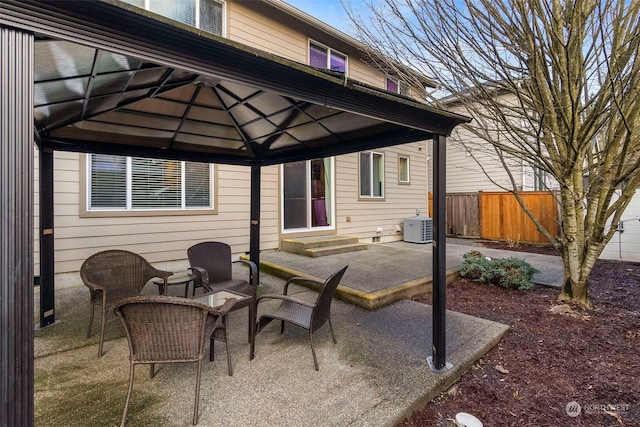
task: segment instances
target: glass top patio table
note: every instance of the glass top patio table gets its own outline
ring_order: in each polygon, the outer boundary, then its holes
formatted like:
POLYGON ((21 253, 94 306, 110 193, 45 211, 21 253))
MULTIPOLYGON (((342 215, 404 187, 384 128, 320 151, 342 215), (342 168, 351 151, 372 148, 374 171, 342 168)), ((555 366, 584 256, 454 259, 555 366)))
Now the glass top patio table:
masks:
MULTIPOLYGON (((157 286, 160 295, 167 295, 168 289, 169 286, 184 285, 184 297, 187 298, 188 296, 189 287, 190 283, 194 282, 196 278, 196 275, 188 271, 174 273, 174 274, 168 277, 165 287, 165 283, 163 279, 155 279, 151 282, 157 286)), ((195 295, 195 282, 193 288, 193 292, 195 295)))
POLYGON ((235 298, 237 301, 230 311, 234 311, 241 308, 248 307, 249 315, 248 339, 250 346, 250 360, 254 359, 255 347, 256 311, 254 296, 243 294, 239 292, 228 290, 222 290, 204 294, 190 299, 212 307, 217 307, 222 305, 229 299, 235 298))
POLYGON ((201 295, 201 296, 190 298, 193 300, 211 307, 217 307, 222 305, 228 300, 234 298, 238 300, 232 311, 238 308, 244 307, 247 305, 243 303, 248 299, 252 299, 251 295, 247 295, 232 291, 226 290, 221 290, 223 291, 218 291, 201 295), (240 305, 242 307, 237 307, 240 305))

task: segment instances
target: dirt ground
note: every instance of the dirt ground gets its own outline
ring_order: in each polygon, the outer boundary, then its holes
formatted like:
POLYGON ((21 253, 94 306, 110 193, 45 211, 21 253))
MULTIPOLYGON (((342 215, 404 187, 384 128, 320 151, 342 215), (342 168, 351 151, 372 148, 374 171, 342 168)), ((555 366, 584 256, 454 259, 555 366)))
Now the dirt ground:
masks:
MULTIPOLYGON (((456 413, 465 412, 477 417, 485 426, 640 426, 640 263, 599 260, 591 276, 590 293, 591 309, 584 311, 561 305, 557 300, 559 289, 537 286, 529 291, 507 290, 460 280, 449 286, 447 294, 447 309, 508 324, 511 328, 503 340, 480 360, 452 387, 402 423, 400 427, 429 426, 454 426, 456 413)), ((548 248, 521 247, 509 249, 550 253, 548 248)), ((429 294, 414 299, 428 303, 432 300, 429 294)))

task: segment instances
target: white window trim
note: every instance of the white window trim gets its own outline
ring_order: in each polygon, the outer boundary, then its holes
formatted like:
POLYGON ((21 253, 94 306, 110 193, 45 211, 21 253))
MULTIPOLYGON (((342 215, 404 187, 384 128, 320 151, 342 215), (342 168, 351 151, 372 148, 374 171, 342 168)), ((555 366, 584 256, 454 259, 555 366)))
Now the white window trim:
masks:
POLYGON ((405 82, 397 77, 393 77, 389 75, 386 75, 385 80, 385 90, 387 90, 387 80, 389 80, 397 84, 398 90, 394 93, 398 94, 402 94, 404 96, 411 96, 412 94, 412 90, 410 86, 405 82), (407 89, 407 93, 403 94, 401 92, 401 86, 404 85, 407 89))
MULTIPOLYGON (((226 20, 227 12, 227 5, 225 0, 212 0, 222 5, 222 14, 221 18, 222 22, 222 27, 221 36, 227 38, 227 18, 226 20)), ((195 28, 199 29, 200 25, 200 8, 201 0, 195 0, 196 2, 195 20, 196 24, 195 28)), ((144 0, 144 9, 150 12, 150 0, 144 0)))
MULTIPOLYGON (((283 190, 280 190, 280 212, 282 213, 280 216, 280 229, 282 234, 290 234, 313 231, 335 230, 336 213, 336 198, 335 194, 336 190, 335 179, 335 157, 331 157, 331 190, 332 196, 331 201, 331 218, 328 226, 323 226, 300 228, 295 228, 285 229, 284 218, 284 203, 283 190)), ((281 164, 279 168, 280 172, 280 183, 284 183, 284 165, 281 164)), ((309 169, 311 161, 306 159, 305 163, 306 167, 306 175, 308 176, 310 172, 309 169)), ((308 179, 307 185, 306 194, 311 194, 311 183, 308 179)), ((308 209, 307 216, 307 223, 311 224, 311 211, 308 209)), ((280 188, 284 188, 282 184, 280 188)))
POLYGON ((385 155, 383 152, 369 151, 358 152, 358 195, 359 199, 364 200, 384 200, 386 193, 385 189, 386 183, 386 166, 385 155), (371 154, 370 159, 370 170, 369 183, 371 191, 371 195, 362 195, 362 188, 361 175, 360 166, 361 168, 360 155, 362 153, 367 153, 371 154), (382 160, 382 164, 381 195, 377 196, 373 195, 374 184, 373 181, 373 160, 375 155, 381 156, 382 160))
POLYGON ((401 184, 410 184, 411 180, 410 158, 409 156, 405 155, 398 155, 398 183, 401 184), (406 180, 402 180, 401 173, 401 159, 405 159, 406 161, 407 175, 407 179, 406 180))
MULTIPOLYGON (((127 170, 126 204, 126 208, 93 208, 90 206, 91 202, 91 186, 90 182, 91 172, 91 167, 90 154, 86 154, 81 157, 81 163, 84 163, 81 168, 81 182, 85 189, 81 193, 83 197, 80 204, 80 217, 124 216, 153 216, 176 215, 188 215, 217 214, 217 169, 215 164, 209 164, 209 181, 210 207, 205 207, 163 208, 133 209, 131 202, 132 195, 131 180, 131 156, 122 156, 126 158, 127 170)), ((185 206, 185 172, 184 161, 181 161, 181 205, 185 206)))
POLYGON ((327 63, 325 68, 331 71, 330 67, 331 51, 342 56, 345 58, 345 73, 344 71, 345 76, 348 76, 349 66, 349 56, 345 54, 322 43, 316 41, 312 39, 308 39, 307 58, 307 64, 310 64, 310 53, 312 44, 323 48, 327 49, 327 63))

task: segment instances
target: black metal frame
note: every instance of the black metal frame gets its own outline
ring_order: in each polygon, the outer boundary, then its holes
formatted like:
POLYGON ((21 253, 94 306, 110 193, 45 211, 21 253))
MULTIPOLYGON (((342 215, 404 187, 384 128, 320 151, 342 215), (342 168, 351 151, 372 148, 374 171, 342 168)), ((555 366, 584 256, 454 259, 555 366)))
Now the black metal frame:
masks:
POLYGON ((433 198, 434 220, 433 278, 432 293, 432 308, 433 312, 432 331, 432 359, 434 371, 439 372, 445 369, 446 365, 446 157, 445 136, 439 135, 433 139, 433 178, 434 194, 433 198))
POLYGON ((39 214, 40 246, 40 327, 45 327, 55 323, 55 297, 54 280, 55 274, 54 267, 55 263, 54 250, 54 178, 54 159, 53 150, 49 149, 41 149, 39 158, 40 164, 39 172, 40 172, 39 182, 40 196, 39 214))
MULTIPOLYGON (((146 155, 153 157, 247 165, 251 167, 251 198, 250 253, 252 261, 259 262, 260 242, 260 166, 336 155, 433 138, 435 150, 434 191, 436 214, 434 265, 434 318, 433 351, 436 368, 445 365, 445 257, 444 154, 446 137, 457 124, 469 121, 467 117, 441 111, 397 96, 386 94, 344 78, 312 70, 305 66, 214 36, 205 36, 187 27, 161 20, 150 19, 127 4, 109 1, 34 1, 0 0, 0 50, 6 69, 0 70, 0 133, 2 204, 6 212, 0 224, 3 259, 0 278, 0 313, 4 323, 0 331, 1 425, 33 425, 33 191, 31 178, 33 171, 32 145, 34 138, 40 149, 146 155), (52 138, 34 124, 32 93, 34 40, 41 36, 71 41, 120 53, 137 55, 151 62, 188 69, 203 75, 219 76, 341 111, 374 118, 388 124, 374 137, 343 139, 335 144, 307 146, 300 150, 255 151, 252 155, 225 156, 204 152, 171 151, 118 144, 95 144, 52 138)), ((44 325, 53 322, 53 272, 54 263, 53 226, 52 153, 42 150, 43 166, 41 201, 41 292, 44 312, 40 322, 44 325)))

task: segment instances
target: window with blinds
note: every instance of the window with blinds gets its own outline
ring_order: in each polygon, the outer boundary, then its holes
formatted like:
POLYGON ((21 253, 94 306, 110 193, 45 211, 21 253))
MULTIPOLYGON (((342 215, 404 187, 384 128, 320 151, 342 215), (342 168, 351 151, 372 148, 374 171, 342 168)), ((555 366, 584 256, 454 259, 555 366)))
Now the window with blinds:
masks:
POLYGON ((206 31, 221 36, 223 35, 223 3, 216 0, 123 0, 127 3, 146 9, 163 16, 206 31))
POLYGON ((111 155, 94 154, 89 156, 89 184, 88 211, 105 210, 168 210, 213 209, 212 196, 212 169, 210 164, 202 163, 130 157, 111 155))
POLYGON ((199 28, 219 36, 223 36, 223 6, 220 2, 211 0, 200 0, 199 28))

